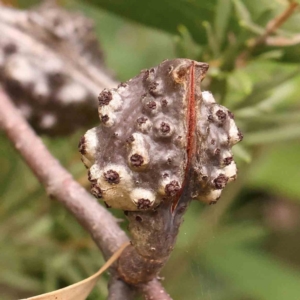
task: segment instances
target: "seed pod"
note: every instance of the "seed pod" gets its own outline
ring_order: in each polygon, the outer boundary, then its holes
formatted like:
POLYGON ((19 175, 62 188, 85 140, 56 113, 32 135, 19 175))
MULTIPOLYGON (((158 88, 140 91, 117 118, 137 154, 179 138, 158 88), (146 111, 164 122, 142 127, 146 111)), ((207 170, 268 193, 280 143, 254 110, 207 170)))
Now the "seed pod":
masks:
MULTIPOLYGON (((97 115, 95 111, 97 104, 96 98, 100 88, 113 86, 115 84, 104 65, 102 52, 99 47, 97 38, 94 32, 92 21, 80 14, 67 11, 59 6, 55 5, 55 1, 46 1, 41 6, 26 11, 22 11, 0 5, 0 83, 27 119, 37 132, 54 136, 69 134, 81 127, 87 127, 97 122, 97 115)), ((101 122, 109 124, 110 120, 105 122, 105 116, 101 122)))
POLYGON ((201 92, 200 83, 203 79, 208 68, 207 64, 184 59, 176 59, 171 61, 167 60, 152 69, 143 71, 136 77, 121 85, 116 89, 102 91, 99 96, 99 115, 101 122, 100 126, 93 130, 88 131, 81 140, 80 151, 86 166, 100 171, 97 180, 92 182, 93 192, 97 185, 101 191, 101 197, 109 206, 126 210, 145 210, 154 209, 162 202, 171 202, 174 210, 184 190, 188 189, 190 197, 210 203, 215 203, 220 196, 223 188, 236 177, 236 168, 231 152, 231 147, 240 140, 241 136, 236 126, 231 113, 224 107, 216 104, 212 94, 208 92, 201 92), (116 178, 115 171, 119 174, 117 182, 109 182, 116 178), (109 116, 109 121, 103 122, 104 115, 109 116))
POLYGON ((194 161, 194 179, 196 184, 193 185, 193 198, 202 201, 213 204, 219 199, 223 190, 227 183, 236 179, 237 169, 231 151, 231 147, 243 138, 233 119, 233 114, 224 107, 216 103, 213 96, 210 92, 202 92, 201 110, 197 110, 197 142, 198 144, 194 161))

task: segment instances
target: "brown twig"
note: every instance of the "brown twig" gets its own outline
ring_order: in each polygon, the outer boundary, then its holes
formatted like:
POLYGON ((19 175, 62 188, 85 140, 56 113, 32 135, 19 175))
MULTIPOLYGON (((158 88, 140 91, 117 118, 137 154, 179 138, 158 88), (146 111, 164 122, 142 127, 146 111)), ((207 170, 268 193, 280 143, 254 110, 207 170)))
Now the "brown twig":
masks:
POLYGON ((132 299, 132 298, 134 295, 134 291, 129 285, 125 284, 124 283, 123 281, 116 277, 112 277, 110 281, 108 286, 109 288, 109 294, 107 300, 113 300, 128 299, 132 299))
POLYGON ((281 36, 267 37, 266 41, 266 45, 271 46, 279 47, 290 46, 296 45, 300 43, 300 34, 297 34, 289 38, 281 36))
POLYGON ((269 21, 263 34, 259 36, 255 39, 250 41, 247 49, 239 55, 236 61, 236 66, 239 67, 243 66, 248 59, 251 54, 257 47, 261 45, 266 44, 268 37, 272 34, 285 23, 288 19, 294 12, 299 5, 298 3, 294 1, 290 1, 289 6, 280 14, 271 20, 269 21))
MULTIPOLYGON (((10 100, 8 96, 0 86, 0 126, 4 131, 16 149, 20 154, 45 188, 49 196, 55 199, 65 207, 90 234, 106 259, 110 256, 128 239, 125 233, 121 230, 115 218, 104 208, 82 187, 75 181, 72 177, 49 152, 39 137, 34 132, 10 100)), ((157 280, 151 283, 152 288, 143 288, 146 297, 159 300, 162 294, 166 300, 171 299, 157 280), (159 290, 159 296, 155 293, 159 290)), ((132 294, 126 293, 121 299, 132 299, 132 294)), ((119 287, 126 288, 124 283, 119 283, 119 287)), ((117 276, 115 269, 113 269, 113 276, 117 276)))
POLYGON ((145 300, 168 300, 170 299, 168 295, 165 294, 164 290, 160 289, 161 288, 157 285, 157 281, 155 280, 153 280, 147 283, 148 284, 141 285, 140 289, 143 293, 145 296, 145 300), (154 299, 153 297, 153 293, 154 294, 156 295, 154 299))

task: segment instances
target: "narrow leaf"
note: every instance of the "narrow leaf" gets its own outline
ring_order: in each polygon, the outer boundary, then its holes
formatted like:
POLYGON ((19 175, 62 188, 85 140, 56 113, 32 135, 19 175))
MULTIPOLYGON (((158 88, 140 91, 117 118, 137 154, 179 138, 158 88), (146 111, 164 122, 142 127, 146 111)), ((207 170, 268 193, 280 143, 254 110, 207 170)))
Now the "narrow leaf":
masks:
POLYGON ((230 18, 231 13, 232 1, 230 0, 218 0, 216 6, 216 12, 215 16, 214 27, 219 46, 222 44, 226 35, 226 32, 230 18))
POLYGON ((245 144, 250 145, 265 144, 269 143, 280 142, 300 138, 300 126, 298 123, 297 125, 290 126, 292 125, 270 129, 253 133, 248 133, 243 142, 245 144))

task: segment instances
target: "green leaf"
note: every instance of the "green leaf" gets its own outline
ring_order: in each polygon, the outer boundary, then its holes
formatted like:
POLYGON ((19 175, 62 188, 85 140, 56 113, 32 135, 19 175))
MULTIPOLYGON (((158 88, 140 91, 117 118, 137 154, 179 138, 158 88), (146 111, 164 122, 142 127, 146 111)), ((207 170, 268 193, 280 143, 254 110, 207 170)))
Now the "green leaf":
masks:
POLYGON ((233 152, 234 156, 242 160, 247 163, 250 163, 252 159, 251 155, 247 149, 242 145, 240 144, 238 144, 233 147, 233 152))
POLYGON ((203 21, 203 27, 205 28, 208 42, 208 44, 213 54, 214 59, 215 58, 219 56, 219 47, 218 42, 212 28, 210 23, 206 21, 203 21))
MULTIPOLYGON (((299 67, 295 70, 291 71, 280 70, 277 65, 275 69, 271 68, 271 70, 264 72, 264 68, 268 69, 268 66, 264 66, 261 62, 261 66, 252 70, 245 70, 245 72, 248 71, 248 75, 251 79, 253 85, 254 77, 258 77, 258 82, 254 84, 251 90, 251 93, 244 98, 240 100, 238 107, 245 107, 247 104, 246 110, 251 105, 250 109, 257 109, 253 104, 259 103, 258 106, 265 106, 268 102, 268 105, 282 102, 286 102, 291 98, 297 98, 299 87, 299 77, 296 76, 299 74, 299 67), (265 79, 259 79, 264 76, 268 78, 265 79), (275 76, 273 74, 275 73, 279 73, 275 76), (270 72, 272 74, 269 79, 270 72), (261 103, 265 102, 265 104, 261 103)), ((232 77, 236 79, 236 74, 238 74, 237 70, 232 77)), ((241 113, 241 111, 236 111, 235 113, 236 115, 241 113)))
POLYGON ((174 38, 177 57, 186 57, 188 58, 197 60, 201 53, 202 49, 199 45, 195 43, 187 28, 185 26, 181 25, 178 27, 179 35, 174 38))
POLYGON ((300 124, 296 124, 294 125, 282 126, 275 128, 259 131, 252 133, 247 133, 247 134, 243 141, 244 144, 251 145, 265 144, 269 143, 282 142, 300 138, 300 124))
POLYGON ((115 0, 111 1, 103 0, 88 0, 87 2, 124 17, 141 23, 145 25, 160 29, 175 34, 178 32, 178 25, 184 25, 191 34, 194 40, 201 44, 206 43, 205 31, 202 24, 203 21, 211 21, 214 11, 216 0, 208 1, 189 1, 179 0, 175 1, 167 0, 154 0, 150 1, 130 0, 125 1, 121 0, 115 0))
POLYGON ((228 282, 229 282, 236 287, 236 289, 240 291, 241 295, 247 295, 251 298, 265 300, 280 300, 284 299, 295 300, 299 300, 299 290, 300 274, 284 265, 266 255, 247 249, 243 249, 227 247, 221 248, 216 246, 206 253, 205 257, 215 270, 218 273, 228 282))
POLYGON ((227 29, 229 24, 230 17, 232 9, 232 0, 218 0, 216 6, 216 10, 214 22, 214 27, 219 47, 223 42, 225 38, 227 29))
POLYGON ((283 196, 300 201, 300 188, 299 184, 300 172, 299 166, 300 158, 300 145, 299 141, 294 143, 278 145, 276 147, 268 148, 264 148, 263 154, 251 170, 249 177, 250 180, 248 184, 251 188, 261 188, 270 190, 275 195, 279 193, 283 196))
POLYGON ((260 227, 239 224, 241 226, 234 226, 224 230, 208 242, 204 252, 205 253, 201 253, 202 260, 206 266, 209 266, 210 270, 214 270, 215 275, 219 275, 228 284, 234 287, 242 296, 237 299, 245 298, 265 300, 281 300, 285 299, 294 300, 299 300, 299 292, 300 272, 298 272, 268 255, 259 251, 249 247, 248 245, 251 240, 259 238, 263 232, 260 227))

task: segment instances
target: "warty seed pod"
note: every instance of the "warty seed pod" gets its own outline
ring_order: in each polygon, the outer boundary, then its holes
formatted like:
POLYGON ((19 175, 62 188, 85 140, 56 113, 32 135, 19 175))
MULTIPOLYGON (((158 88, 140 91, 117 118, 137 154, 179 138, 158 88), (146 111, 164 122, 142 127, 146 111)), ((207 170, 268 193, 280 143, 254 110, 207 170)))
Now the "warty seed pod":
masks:
POLYGON ((113 87, 115 83, 104 64, 103 56, 94 29, 93 22, 81 14, 68 11, 55 4, 55 1, 45 1, 40 6, 24 11, 9 7, 0 4, 0 83, 19 109, 37 132, 53 136, 69 134, 75 132, 78 128, 90 126, 97 123, 97 116, 94 112, 97 107, 96 98, 100 88, 113 87))
POLYGON ((207 64, 185 59, 165 60, 156 67, 143 71, 135 77, 111 90, 105 89, 99 94, 99 108, 100 126, 95 129, 89 130, 81 140, 79 148, 84 163, 90 170, 90 177, 92 184, 92 191, 103 199, 109 206, 131 211, 138 210, 154 210, 161 202, 169 201, 173 203, 174 210, 184 189, 188 189, 190 195, 193 199, 215 204, 226 184, 236 178, 237 169, 231 151, 231 147, 243 138, 236 126, 232 114, 224 107, 216 103, 212 94, 207 91, 201 92, 200 83, 204 78, 208 68, 207 64), (112 181, 118 177, 117 182, 112 181))

